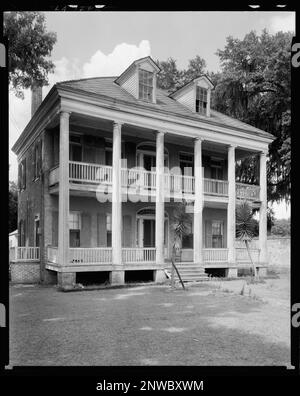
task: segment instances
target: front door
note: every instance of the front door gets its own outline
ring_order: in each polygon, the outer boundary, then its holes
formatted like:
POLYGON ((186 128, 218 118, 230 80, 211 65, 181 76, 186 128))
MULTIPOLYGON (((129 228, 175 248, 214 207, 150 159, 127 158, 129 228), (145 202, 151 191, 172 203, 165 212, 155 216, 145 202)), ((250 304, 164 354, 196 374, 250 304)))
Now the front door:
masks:
POLYGON ((144 227, 144 231, 143 246, 146 247, 155 247, 155 220, 151 219, 144 219, 143 223, 144 227))

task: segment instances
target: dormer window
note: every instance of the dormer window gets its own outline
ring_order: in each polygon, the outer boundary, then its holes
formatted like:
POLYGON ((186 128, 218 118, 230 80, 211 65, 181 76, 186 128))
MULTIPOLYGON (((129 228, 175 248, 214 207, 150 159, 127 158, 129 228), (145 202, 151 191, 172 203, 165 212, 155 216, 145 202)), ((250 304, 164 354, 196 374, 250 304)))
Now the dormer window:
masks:
POLYGON ((114 82, 123 88, 138 100, 147 102, 156 103, 156 77, 160 70, 157 64, 149 57, 142 58, 134 61, 114 82))
POLYGON ((207 114, 207 89, 197 86, 196 89, 196 112, 198 113, 206 116, 207 114))
POLYGON ((142 69, 139 69, 139 99, 144 100, 146 100, 152 102, 153 100, 153 73, 142 69))
POLYGON ((199 114, 206 117, 210 117, 210 104, 211 92, 214 86, 208 77, 203 75, 191 81, 187 84, 176 91, 168 95, 186 107, 194 113, 199 114))

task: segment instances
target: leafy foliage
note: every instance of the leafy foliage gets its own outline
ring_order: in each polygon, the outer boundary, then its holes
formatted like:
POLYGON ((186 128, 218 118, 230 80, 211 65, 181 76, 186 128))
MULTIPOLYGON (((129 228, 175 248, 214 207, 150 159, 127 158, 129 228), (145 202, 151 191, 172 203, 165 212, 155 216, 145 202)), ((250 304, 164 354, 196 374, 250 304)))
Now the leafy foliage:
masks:
POLYGON ((274 221, 274 224, 272 228, 272 235, 285 236, 290 236, 290 219, 278 219, 274 221))
MULTIPOLYGON (((162 69, 161 76, 158 77, 158 86, 172 92, 205 72, 215 85, 215 89, 212 93, 212 102, 211 107, 216 110, 273 134, 276 138, 269 147, 269 156, 267 165, 268 183, 268 200, 272 202, 284 199, 288 202, 290 198, 291 138, 291 99, 290 62, 292 33, 279 32, 272 36, 265 29, 260 36, 252 31, 241 40, 229 36, 224 49, 216 51, 221 63, 221 72, 216 73, 205 71, 206 63, 199 55, 190 61, 187 70, 179 70, 174 59, 170 58, 166 61, 158 63, 162 69)), ((246 183, 258 183, 258 156, 252 156, 237 163, 237 180, 246 183)))
POLYGON ((19 97, 24 97, 22 90, 31 87, 34 81, 39 86, 48 85, 47 74, 54 71, 54 64, 49 58, 54 45, 56 41, 56 33, 46 31, 45 18, 44 14, 37 12, 6 12, 4 15, 4 36, 7 36, 9 41, 9 49, 8 53, 9 63, 9 82, 14 93, 19 97))
MULTIPOLYGON (((292 33, 279 32, 271 36, 265 29, 259 37, 254 31, 247 34, 243 40, 228 37, 225 49, 216 51, 221 61, 222 72, 218 77, 218 82, 213 96, 212 107, 226 114, 273 134, 276 138, 269 148, 269 159, 267 168, 268 178, 268 201, 277 201, 281 199, 290 200, 290 155, 291 117, 290 113, 291 99, 290 89, 291 85, 290 76, 290 50, 292 39, 292 33)), ((251 183, 258 176, 255 176, 257 159, 253 157, 242 161, 237 170, 237 177, 245 182, 251 183)))
POLYGON ((188 235, 190 231, 189 226, 191 220, 190 216, 186 211, 186 203, 184 202, 179 202, 174 209, 172 219, 172 225, 174 232, 174 246, 175 250, 176 250, 180 249, 182 240, 184 236, 188 235))
POLYGON ((18 214, 17 216, 18 204, 18 192, 16 183, 10 181, 9 186, 9 214, 8 223, 9 221, 8 227, 8 231, 9 233, 17 229, 17 220, 18 214))
POLYGON ((255 235, 255 229, 256 225, 255 221, 253 217, 253 211, 251 207, 247 201, 242 201, 236 208, 236 237, 242 241, 251 241, 255 235))

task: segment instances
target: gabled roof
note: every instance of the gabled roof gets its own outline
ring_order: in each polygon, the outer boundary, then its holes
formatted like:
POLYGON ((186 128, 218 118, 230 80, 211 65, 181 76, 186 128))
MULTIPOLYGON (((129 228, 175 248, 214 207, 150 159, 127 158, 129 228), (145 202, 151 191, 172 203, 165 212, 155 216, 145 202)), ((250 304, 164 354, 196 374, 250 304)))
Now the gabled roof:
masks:
POLYGON ((116 77, 99 77, 86 79, 61 82, 56 84, 56 87, 83 94, 96 96, 112 102, 112 104, 120 103, 134 106, 138 108, 143 108, 151 111, 180 117, 184 117, 190 120, 199 121, 218 126, 237 129, 248 133, 255 136, 260 136, 274 140, 274 136, 269 133, 250 125, 211 109, 211 117, 206 117, 192 111, 171 97, 167 91, 157 88, 156 94, 157 98, 156 103, 142 101, 137 99, 116 83, 116 77))
POLYGON ((121 80, 122 82, 123 77, 127 75, 130 71, 138 65, 145 62, 145 61, 150 63, 153 68, 158 72, 161 70, 159 67, 150 56, 146 56, 148 57, 141 58, 132 62, 130 66, 119 76, 118 76, 115 81, 118 85, 121 80))
POLYGON ((211 80, 204 74, 200 76, 192 80, 174 92, 169 95, 170 97, 174 98, 183 93, 187 90, 193 85, 199 81, 203 79, 208 83, 211 89, 215 88, 211 80))

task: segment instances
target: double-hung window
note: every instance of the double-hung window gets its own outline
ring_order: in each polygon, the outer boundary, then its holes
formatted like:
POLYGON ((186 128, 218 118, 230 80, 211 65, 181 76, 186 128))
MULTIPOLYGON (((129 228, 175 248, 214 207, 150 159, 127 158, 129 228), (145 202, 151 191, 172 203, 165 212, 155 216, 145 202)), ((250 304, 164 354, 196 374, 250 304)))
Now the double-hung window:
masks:
POLYGON ((139 69, 139 99, 146 100, 152 102, 153 100, 153 73, 142 69, 139 69))
POLYGON ((196 89, 196 112, 198 113, 206 116, 207 114, 207 89, 197 86, 196 89))

